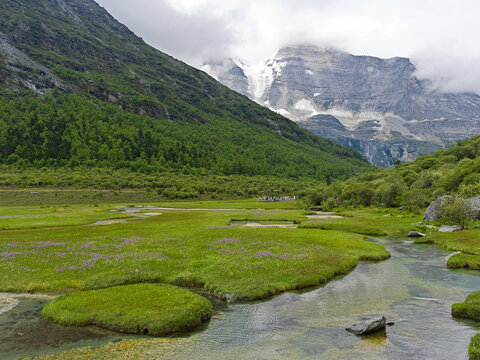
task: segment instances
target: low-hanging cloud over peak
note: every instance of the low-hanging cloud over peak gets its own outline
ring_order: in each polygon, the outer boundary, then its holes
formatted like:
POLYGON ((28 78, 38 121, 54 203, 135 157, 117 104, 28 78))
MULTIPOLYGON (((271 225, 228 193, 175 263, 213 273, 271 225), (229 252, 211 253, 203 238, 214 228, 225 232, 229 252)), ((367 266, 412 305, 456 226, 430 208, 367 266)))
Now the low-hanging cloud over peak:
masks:
POLYGON ((270 57, 282 46, 298 43, 307 43, 334 47, 358 55, 370 55, 386 58, 398 56, 409 57, 418 69, 417 76, 423 79, 430 79, 435 86, 442 90, 457 92, 470 91, 480 93, 480 46, 478 46, 480 2, 473 0, 426 0, 421 2, 414 0, 299 0, 293 1, 267 0, 147 0, 96 0, 118 19, 153 46, 193 65, 199 67, 206 61, 218 60, 227 57, 237 57, 251 63, 259 62, 270 57))

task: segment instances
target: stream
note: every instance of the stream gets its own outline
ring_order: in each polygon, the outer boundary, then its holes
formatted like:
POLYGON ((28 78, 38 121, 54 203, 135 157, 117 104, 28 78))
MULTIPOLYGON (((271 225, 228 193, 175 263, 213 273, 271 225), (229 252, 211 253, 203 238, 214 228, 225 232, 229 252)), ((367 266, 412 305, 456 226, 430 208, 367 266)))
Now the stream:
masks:
MULTIPOLYGON (((192 335, 189 342, 170 353, 168 358, 191 359, 341 359, 371 360, 378 359, 467 360, 469 340, 478 330, 473 322, 454 320, 450 315, 451 303, 462 302, 467 295, 480 289, 480 276, 462 271, 451 271, 446 268, 447 251, 429 245, 415 245, 405 238, 371 239, 385 246, 391 252, 391 259, 377 263, 360 263, 354 271, 344 277, 330 282, 326 286, 300 293, 286 293, 264 302, 233 305, 218 311, 205 329, 192 335), (395 324, 382 333, 363 338, 355 336, 345 331, 345 327, 374 315, 384 315, 395 324)), ((3 293, 0 297, 0 358, 5 360, 56 352, 80 346, 98 346, 123 339, 140 337, 122 335, 95 328, 77 329, 63 328, 40 319, 41 306, 48 300, 40 298, 12 298, 3 293)), ((150 348, 148 358, 163 358, 160 351, 155 356, 155 349, 150 348)))

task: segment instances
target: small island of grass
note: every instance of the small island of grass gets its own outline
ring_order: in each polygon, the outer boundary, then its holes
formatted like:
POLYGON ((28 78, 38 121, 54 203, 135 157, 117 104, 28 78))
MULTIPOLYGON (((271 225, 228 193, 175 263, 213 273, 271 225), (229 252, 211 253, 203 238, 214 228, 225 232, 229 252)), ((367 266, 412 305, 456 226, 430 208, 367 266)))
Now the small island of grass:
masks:
POLYGON ((44 307, 42 315, 55 322, 65 326, 83 326, 94 325, 104 328, 125 333, 144 334, 155 336, 163 336, 176 333, 191 331, 210 318, 212 310, 212 305, 208 300, 187 290, 168 285, 138 284, 114 287, 105 289, 71 293, 61 296, 44 307))
MULTIPOLYGON (((468 296, 463 303, 457 303, 452 305, 452 315, 456 317, 480 321, 480 292, 476 292, 468 296)), ((480 333, 472 337, 469 349, 469 354, 470 360, 480 360, 480 333)))

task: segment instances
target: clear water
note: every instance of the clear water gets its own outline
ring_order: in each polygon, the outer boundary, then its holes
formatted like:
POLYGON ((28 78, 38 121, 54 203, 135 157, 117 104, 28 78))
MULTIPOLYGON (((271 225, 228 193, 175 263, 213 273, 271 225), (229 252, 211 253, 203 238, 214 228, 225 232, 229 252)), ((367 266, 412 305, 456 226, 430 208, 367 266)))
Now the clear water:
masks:
POLYGON ((49 300, 44 298, 13 298, 15 306, 10 311, 11 305, 6 308, 5 304, 11 304, 13 295, 3 294, 0 298, 0 360, 16 359, 59 352, 81 346, 101 346, 113 341, 119 341, 126 337, 112 332, 93 327, 77 329, 58 326, 41 318, 41 311, 43 307, 49 300))
MULTIPOLYGON (((345 359, 353 360, 398 359, 446 360, 468 359, 467 349, 471 338, 477 331, 473 322, 453 320, 450 313, 451 303, 463 301, 467 295, 480 289, 480 277, 471 273, 449 271, 446 267, 447 252, 430 246, 420 246, 398 239, 381 239, 376 241, 383 244, 392 253, 392 259, 378 263, 361 263, 353 272, 318 289, 302 293, 287 293, 264 302, 229 306, 216 314, 206 329, 192 336, 192 341, 170 353, 168 358, 201 359, 345 359), (364 338, 357 337, 345 331, 345 327, 374 315, 385 315, 389 321, 394 321, 395 325, 387 328, 387 332, 364 338)), ((0 359, 5 359, 85 345, 96 346, 122 337, 118 335, 94 329, 77 330, 60 328, 38 319, 39 311, 29 300, 18 305, 12 310, 0 316, 0 355, 0 359), (44 334, 39 338, 34 335, 27 337, 27 332, 44 334), (18 329, 24 329, 25 335, 18 339, 18 329)), ((157 356, 154 348, 149 348, 147 358, 162 358, 160 349, 157 356)))

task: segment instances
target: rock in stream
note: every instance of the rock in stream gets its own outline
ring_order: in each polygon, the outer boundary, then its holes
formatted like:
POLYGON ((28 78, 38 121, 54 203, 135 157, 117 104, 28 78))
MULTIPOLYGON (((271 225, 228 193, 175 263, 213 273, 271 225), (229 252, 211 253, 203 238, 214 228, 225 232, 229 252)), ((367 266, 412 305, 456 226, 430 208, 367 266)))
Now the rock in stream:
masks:
POLYGON ((346 328, 346 331, 356 335, 366 335, 380 331, 386 328, 386 319, 383 315, 381 318, 377 318, 368 320, 357 324, 355 324, 350 327, 346 328))

